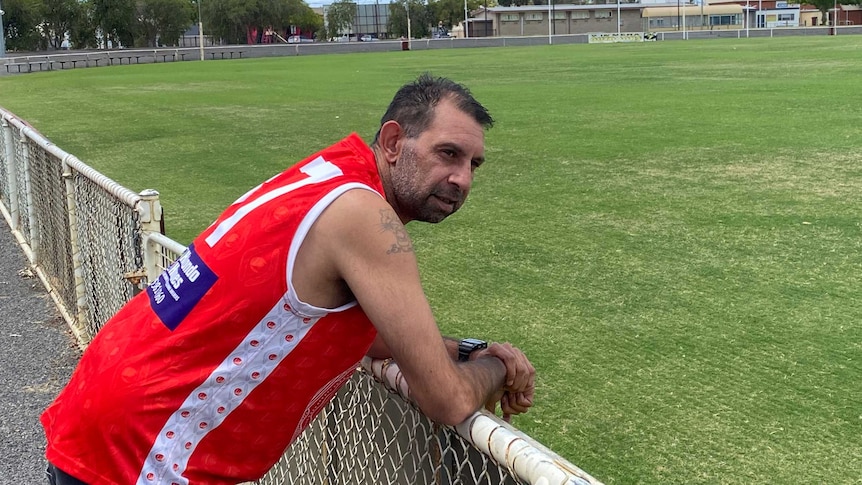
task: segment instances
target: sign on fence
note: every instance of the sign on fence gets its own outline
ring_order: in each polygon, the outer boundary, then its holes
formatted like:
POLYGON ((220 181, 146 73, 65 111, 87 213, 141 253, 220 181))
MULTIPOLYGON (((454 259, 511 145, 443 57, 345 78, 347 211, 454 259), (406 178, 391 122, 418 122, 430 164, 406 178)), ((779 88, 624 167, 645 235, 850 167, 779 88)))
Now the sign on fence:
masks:
POLYGON ((633 42, 643 42, 644 38, 644 34, 641 32, 636 32, 632 33, 592 33, 588 34, 588 43, 610 43, 633 42))

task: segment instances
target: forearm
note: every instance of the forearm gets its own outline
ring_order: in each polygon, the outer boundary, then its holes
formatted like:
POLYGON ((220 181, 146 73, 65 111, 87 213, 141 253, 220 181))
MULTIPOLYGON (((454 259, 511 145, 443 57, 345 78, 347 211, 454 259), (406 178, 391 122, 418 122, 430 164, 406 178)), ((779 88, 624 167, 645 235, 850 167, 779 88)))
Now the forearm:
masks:
POLYGON ((443 338, 444 344, 449 355, 452 360, 457 361, 459 356, 459 344, 460 340, 450 337, 444 336, 443 338))
POLYGON ((467 362, 454 362, 458 369, 459 383, 456 388, 451 389, 451 393, 442 393, 437 396, 460 410, 458 416, 452 424, 456 424, 466 418, 486 404, 492 397, 503 389, 507 373, 505 364, 498 358, 490 356, 473 359, 467 362))
POLYGON ((495 394, 502 389, 506 382, 506 365, 496 357, 488 356, 471 360, 468 362, 461 362, 457 364, 463 378, 466 382, 468 391, 472 391, 469 401, 472 408, 471 412, 475 411, 481 407, 495 394))

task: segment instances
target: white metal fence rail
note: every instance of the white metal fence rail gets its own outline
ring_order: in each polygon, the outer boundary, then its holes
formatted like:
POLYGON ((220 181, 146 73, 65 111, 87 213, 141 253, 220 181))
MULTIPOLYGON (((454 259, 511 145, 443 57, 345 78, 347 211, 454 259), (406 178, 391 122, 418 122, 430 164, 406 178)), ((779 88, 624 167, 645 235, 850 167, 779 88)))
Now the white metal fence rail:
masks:
MULTIPOLYGON (((157 192, 150 189, 138 194, 126 189, 51 143, 26 123, 0 107, 0 210, 31 264, 84 348, 103 325, 126 301, 152 281, 183 252, 185 247, 160 233, 161 211, 157 192)), ((411 404, 407 387, 395 363, 367 360, 276 466, 257 483, 261 485, 298 484, 482 484, 552 484, 583 485, 600 483, 586 473, 489 413, 477 413, 456 428, 434 424, 411 404)))

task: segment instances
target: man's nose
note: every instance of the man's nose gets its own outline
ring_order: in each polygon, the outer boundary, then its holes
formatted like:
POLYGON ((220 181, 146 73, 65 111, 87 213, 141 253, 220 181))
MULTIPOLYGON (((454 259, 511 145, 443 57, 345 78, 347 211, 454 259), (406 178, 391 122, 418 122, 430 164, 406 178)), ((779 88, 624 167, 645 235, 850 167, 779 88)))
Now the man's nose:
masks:
POLYGON ((465 163, 458 164, 453 170, 449 177, 449 182, 459 187, 464 193, 468 192, 471 186, 473 178, 472 164, 469 160, 465 163))

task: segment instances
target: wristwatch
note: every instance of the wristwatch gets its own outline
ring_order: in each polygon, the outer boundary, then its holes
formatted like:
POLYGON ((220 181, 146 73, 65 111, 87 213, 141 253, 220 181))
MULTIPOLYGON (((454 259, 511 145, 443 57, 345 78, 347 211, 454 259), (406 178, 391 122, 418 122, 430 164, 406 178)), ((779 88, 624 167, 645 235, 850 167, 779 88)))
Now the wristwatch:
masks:
POLYGON ((478 339, 470 338, 464 338, 459 343, 459 349, 458 360, 462 362, 468 361, 471 353, 478 350, 487 348, 488 346, 487 342, 478 339))

